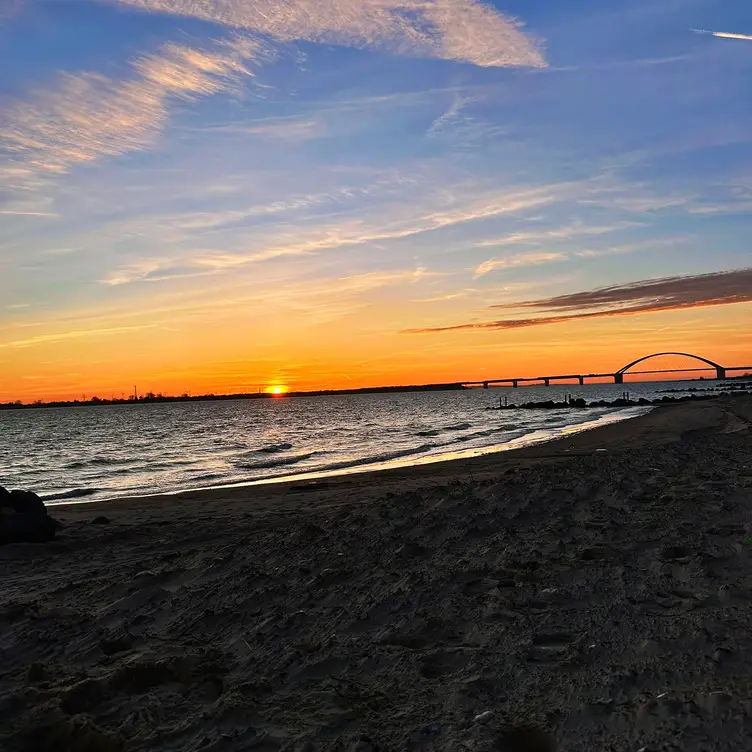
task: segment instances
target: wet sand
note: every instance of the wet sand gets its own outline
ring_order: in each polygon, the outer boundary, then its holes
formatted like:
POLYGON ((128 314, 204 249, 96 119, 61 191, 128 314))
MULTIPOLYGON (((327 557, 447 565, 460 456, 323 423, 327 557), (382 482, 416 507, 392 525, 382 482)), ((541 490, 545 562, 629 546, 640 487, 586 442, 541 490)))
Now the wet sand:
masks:
POLYGON ((551 732, 563 750, 733 750, 749 748, 752 722, 752 400, 743 396, 668 406, 641 417, 527 449, 464 460, 300 483, 244 487, 53 508, 65 527, 53 544, 0 547, 0 750, 162 750, 496 750, 507 726, 531 725, 551 732), (100 514, 110 523, 90 524, 100 514))

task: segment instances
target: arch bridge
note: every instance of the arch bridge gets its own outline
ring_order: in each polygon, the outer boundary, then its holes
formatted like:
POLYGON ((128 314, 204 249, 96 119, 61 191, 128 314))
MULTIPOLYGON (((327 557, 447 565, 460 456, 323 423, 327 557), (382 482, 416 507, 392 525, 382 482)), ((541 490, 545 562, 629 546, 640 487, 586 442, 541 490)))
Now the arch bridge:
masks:
MULTIPOLYGON (((623 383, 624 374, 637 365, 651 359, 664 356, 680 356, 690 358, 706 364, 716 370, 716 379, 721 380, 726 379, 726 371, 728 370, 719 364, 700 356, 687 353, 673 351, 656 353, 638 358, 617 371, 614 375, 615 383, 623 383)), ((668 372, 694 370, 697 369, 672 369, 660 372, 668 372)))
POLYGON ((529 384, 541 381, 546 387, 556 381, 569 381, 576 380, 582 385, 587 379, 608 378, 617 384, 623 384, 626 373, 638 374, 687 373, 709 370, 714 370, 716 379, 723 380, 727 378, 727 373, 731 372, 752 371, 752 366, 725 366, 704 357, 695 354, 673 351, 650 354, 634 360, 615 372, 610 373, 564 374, 546 376, 497 379, 487 379, 480 381, 469 381, 461 383, 468 386, 482 386, 487 389, 491 385, 510 385, 517 388, 521 383, 529 384), (631 371, 634 367, 644 362, 663 356, 673 356, 686 357, 702 363, 702 367, 694 368, 688 368, 647 370, 631 371))

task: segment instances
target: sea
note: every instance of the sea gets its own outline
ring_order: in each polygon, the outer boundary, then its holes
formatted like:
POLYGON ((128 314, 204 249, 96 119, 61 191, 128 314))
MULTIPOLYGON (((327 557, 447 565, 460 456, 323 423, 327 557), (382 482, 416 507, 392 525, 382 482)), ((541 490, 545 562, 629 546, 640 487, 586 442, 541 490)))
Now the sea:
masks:
POLYGON ((443 461, 518 448, 644 414, 650 407, 537 410, 517 409, 489 410, 505 400, 509 403, 564 399, 565 395, 592 401, 617 399, 627 390, 632 399, 655 399, 673 390, 715 386, 716 382, 661 382, 648 383, 529 386, 525 387, 308 397, 291 396, 269 399, 6 410, 0 412, 0 486, 33 490, 51 504, 102 500, 226 486, 321 478, 333 475, 443 461))

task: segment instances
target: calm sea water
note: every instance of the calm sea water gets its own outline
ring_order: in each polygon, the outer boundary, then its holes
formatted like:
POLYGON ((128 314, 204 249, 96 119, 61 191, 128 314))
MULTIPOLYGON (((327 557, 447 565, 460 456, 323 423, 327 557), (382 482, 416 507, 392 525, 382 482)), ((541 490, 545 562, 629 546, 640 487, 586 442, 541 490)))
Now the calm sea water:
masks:
POLYGON ((351 472, 475 455, 549 440, 567 433, 642 414, 645 408, 538 411, 517 410, 487 411, 503 395, 515 402, 563 398, 566 393, 592 400, 617 398, 627 389, 633 398, 656 398, 659 390, 692 386, 688 381, 635 384, 535 387, 504 389, 257 400, 0 411, 0 486, 34 490, 50 501, 102 499, 226 485, 351 472))

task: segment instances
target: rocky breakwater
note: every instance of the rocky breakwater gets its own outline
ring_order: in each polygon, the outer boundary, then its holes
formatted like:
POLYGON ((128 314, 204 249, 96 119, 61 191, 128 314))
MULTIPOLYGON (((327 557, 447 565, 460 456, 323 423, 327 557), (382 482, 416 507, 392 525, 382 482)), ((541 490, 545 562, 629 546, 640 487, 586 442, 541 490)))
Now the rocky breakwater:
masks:
POLYGON ((49 516, 48 511, 42 499, 33 492, 18 490, 9 491, 0 486, 0 545, 13 543, 34 542, 42 543, 54 539, 57 530, 61 527, 60 523, 49 516))
MULTIPOLYGON (((544 401, 527 402, 518 405, 513 403, 501 404, 497 406, 487 406, 487 410, 535 409, 542 410, 556 410, 570 408, 601 408, 605 407, 614 408, 650 406, 660 406, 668 404, 695 401, 701 401, 718 399, 721 395, 691 395, 679 397, 672 397, 664 396, 660 398, 650 400, 645 398, 633 399, 626 397, 610 400, 601 400, 589 402, 581 398, 569 397, 562 401, 556 401, 552 400, 544 401)), ((731 395, 736 397, 747 396, 742 392, 740 395, 731 395)))

